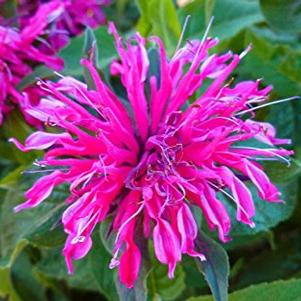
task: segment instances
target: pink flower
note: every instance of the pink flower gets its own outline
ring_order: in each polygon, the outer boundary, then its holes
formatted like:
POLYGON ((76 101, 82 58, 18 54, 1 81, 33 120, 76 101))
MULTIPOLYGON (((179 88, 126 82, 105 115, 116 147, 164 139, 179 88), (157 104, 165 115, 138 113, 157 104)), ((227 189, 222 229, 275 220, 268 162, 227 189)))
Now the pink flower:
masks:
POLYGON ((25 116, 32 125, 36 123, 31 116, 27 115, 23 109, 26 105, 30 97, 32 105, 36 103, 39 95, 44 92, 36 88, 29 88, 22 92, 18 90, 17 86, 22 80, 25 77, 31 73, 35 65, 40 64, 44 64, 48 67, 54 69, 60 69, 63 65, 63 61, 59 58, 45 53, 36 47, 35 44, 47 25, 49 16, 53 12, 51 6, 49 9, 44 11, 44 13, 36 16, 36 23, 27 26, 20 31, 10 27, 0 26, 0 125, 3 120, 3 114, 7 114, 10 110, 11 106, 15 104, 19 106, 22 112, 25 113, 25 116))
MULTIPOLYGON (((79 34, 88 26, 92 28, 95 28, 106 23, 106 18, 102 7, 109 5, 111 1, 109 0, 53 0, 44 1, 36 0, 21 0, 18 9, 20 24, 22 28, 27 26, 31 23, 38 23, 35 16, 42 13, 46 9, 52 7, 54 13, 52 14, 47 31, 47 42, 51 45, 51 49, 60 50, 68 41, 70 36, 75 36, 79 34)), ((47 47, 46 42, 43 47, 47 47)))
POLYGON ((210 229, 217 229, 220 239, 225 242, 229 240, 231 221, 225 206, 217 194, 222 193, 237 206, 237 220, 252 227, 256 226, 253 220, 255 209, 253 198, 244 181, 248 180, 256 186, 261 199, 270 202, 281 202, 280 193, 268 178, 259 162, 263 158, 276 159, 283 158, 293 152, 274 146, 283 141, 275 139, 275 131, 271 125, 255 121, 252 105, 266 100, 271 86, 259 90, 259 81, 245 81, 231 87, 225 82, 247 51, 240 55, 230 52, 221 55, 209 54, 209 50, 218 43, 217 39, 208 38, 203 41, 190 41, 169 60, 162 43, 156 36, 149 40, 157 45, 159 61, 152 60, 146 48, 146 40, 137 33, 134 38, 128 40, 125 47, 114 26, 110 23, 110 32, 114 35, 120 58, 111 64, 111 74, 120 78, 126 96, 121 97, 105 84, 90 61, 83 59, 82 63, 91 73, 96 89, 88 89, 86 85, 70 77, 64 77, 58 83, 42 82, 38 84, 51 96, 43 98, 37 106, 27 106, 26 113, 58 129, 57 133, 37 132, 28 137, 24 145, 12 138, 11 142, 24 152, 34 149, 45 150, 45 155, 40 164, 54 170, 49 174, 39 179, 26 194, 27 201, 18 206, 16 210, 35 207, 48 197, 56 186, 67 182, 70 186, 69 206, 62 219, 65 231, 68 235, 64 250, 68 269, 72 273, 72 259, 79 259, 86 255, 92 245, 91 234, 96 225, 108 217, 112 217, 112 230, 115 235, 115 245, 110 268, 119 267, 120 280, 131 289, 138 276, 142 253, 138 241, 145 239, 153 239, 155 255, 162 264, 168 265, 168 277, 173 277, 176 265, 184 253, 205 260, 204 255, 194 247, 198 229, 192 208, 197 206, 201 209, 210 229), (192 105, 189 101, 205 81, 210 82, 209 87, 197 97, 192 105), (248 141, 253 138, 266 143, 266 148, 247 147, 248 141))

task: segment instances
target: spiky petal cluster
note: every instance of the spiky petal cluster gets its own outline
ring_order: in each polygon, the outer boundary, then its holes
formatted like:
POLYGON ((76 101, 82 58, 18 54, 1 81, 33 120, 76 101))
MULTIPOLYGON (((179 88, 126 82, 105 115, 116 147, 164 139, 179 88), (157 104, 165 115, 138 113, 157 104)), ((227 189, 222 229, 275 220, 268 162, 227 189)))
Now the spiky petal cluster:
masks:
POLYGON ((223 192, 237 207, 237 220, 254 228, 255 202, 244 180, 248 180, 256 186, 261 199, 271 202, 280 202, 280 193, 270 181, 258 161, 262 158, 278 158, 289 155, 291 151, 275 148, 277 144, 290 142, 275 138, 275 129, 269 124, 254 121, 251 106, 264 101, 271 87, 259 90, 259 81, 245 81, 231 87, 224 83, 245 53, 238 55, 229 52, 221 55, 211 54, 207 51, 218 43, 217 39, 208 38, 203 41, 192 41, 177 51, 169 61, 161 41, 156 37, 149 39, 157 46, 156 50, 146 51, 146 41, 138 34, 124 44, 111 23, 110 30, 114 36, 120 59, 111 64, 111 75, 119 77, 124 88, 122 97, 114 93, 99 76, 89 60, 83 60, 82 64, 90 70, 96 89, 88 89, 86 85, 70 77, 62 78, 58 83, 40 82, 41 87, 50 93, 52 97, 43 99, 37 107, 28 107, 27 112, 36 118, 55 126, 60 130, 56 133, 35 132, 22 144, 15 139, 11 139, 21 151, 47 150, 40 164, 54 170, 40 179, 26 193, 27 201, 17 207, 16 211, 37 206, 50 195, 54 188, 63 183, 70 183, 70 196, 67 201, 70 205, 63 215, 62 221, 68 237, 63 251, 69 271, 72 272, 72 259, 81 259, 92 247, 91 234, 96 225, 108 217, 112 217, 112 229, 116 236, 111 268, 118 266, 120 279, 128 287, 133 287, 139 271, 141 260, 141 252, 139 242, 142 238, 153 239, 155 254, 158 260, 169 267, 169 277, 173 277, 176 265, 184 253, 205 260, 202 250, 196 250, 194 242, 198 231, 192 208, 197 206, 201 209, 210 229, 217 229, 220 239, 225 242, 229 239, 231 220, 224 203, 218 198, 218 193, 223 192), (205 80, 210 86, 189 106, 190 97, 199 90, 205 80), (266 144, 264 149, 245 146, 252 137, 266 144))
POLYGON ((21 0, 19 4, 18 10, 21 27, 27 26, 31 21, 33 16, 40 10, 50 5, 55 5, 60 8, 56 17, 52 19, 52 21, 48 29, 47 39, 53 48, 57 50, 63 47, 67 43, 70 36, 75 36, 81 33, 85 27, 89 26, 93 28, 105 24, 106 18, 102 7, 109 5, 111 1, 109 0, 48 0, 44 1, 38 0, 21 0))
MULTIPOLYGON (((21 82, 23 78, 32 72, 34 66, 38 64, 44 64, 49 67, 55 69, 60 69, 63 65, 63 61, 57 57, 44 53, 41 49, 37 48, 35 44, 45 28, 48 24, 49 18, 56 13, 53 4, 44 10, 39 15, 35 16, 35 21, 30 23, 20 31, 11 27, 5 26, 0 26, 0 124, 2 123, 3 117, 9 110, 9 104, 18 104, 22 111, 24 112, 26 97, 17 89, 17 85, 21 82)), ((38 93, 36 88, 31 88, 26 92, 31 94, 33 99, 38 98, 38 93)), ((27 115, 28 120, 32 122, 32 117, 27 115)))

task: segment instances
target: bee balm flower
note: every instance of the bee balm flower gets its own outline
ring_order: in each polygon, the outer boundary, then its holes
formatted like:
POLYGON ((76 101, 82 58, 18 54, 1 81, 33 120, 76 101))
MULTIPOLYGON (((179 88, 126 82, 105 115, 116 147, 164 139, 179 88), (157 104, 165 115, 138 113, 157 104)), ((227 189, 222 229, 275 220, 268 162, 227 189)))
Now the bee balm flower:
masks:
POLYGON ((280 193, 268 178, 259 162, 261 158, 281 158, 292 153, 275 146, 290 141, 277 139, 272 125, 255 121, 251 106, 264 101, 272 87, 259 88, 259 81, 245 81, 232 86, 224 83, 246 53, 239 55, 230 52, 220 55, 207 52, 218 43, 217 39, 208 38, 189 42, 169 60, 159 37, 149 38, 158 47, 148 52, 145 40, 138 33, 124 45, 114 26, 110 23, 110 31, 114 36, 120 59, 111 64, 111 74, 119 78, 124 88, 122 96, 118 95, 102 80, 90 61, 85 59, 81 62, 90 72, 95 85, 95 90, 70 77, 64 77, 57 83, 40 81, 40 86, 51 95, 43 99, 37 107, 27 107, 27 112, 35 118, 57 127, 57 133, 38 131, 29 136, 23 145, 15 139, 11 139, 21 151, 46 150, 41 164, 50 168, 52 172, 40 178, 26 194, 26 202, 16 207, 16 211, 37 206, 50 195, 55 187, 63 183, 70 184, 69 208, 63 213, 62 222, 68 237, 63 251, 69 271, 72 272, 72 259, 76 260, 85 256, 92 246, 91 234, 96 226, 110 216, 112 220, 112 230, 116 235, 111 268, 118 267, 121 282, 131 289, 137 279, 142 256, 137 240, 152 238, 156 257, 162 263, 168 265, 168 274, 172 279, 176 265, 184 254, 206 260, 201 250, 197 250, 194 243, 198 230, 192 208, 197 206, 201 209, 210 229, 217 229, 220 241, 228 242, 231 220, 224 203, 218 197, 218 193, 225 193, 237 208, 236 220, 254 228, 255 205, 251 194, 245 183, 247 179, 256 186, 260 198, 269 202, 280 202, 280 193), (204 81, 210 82, 209 87, 190 105, 191 98, 202 86, 204 81), (248 141, 253 138, 267 144, 266 148, 247 147, 248 141))
POLYGON ((102 8, 109 5, 111 1, 107 0, 50 0, 43 1, 37 0, 21 0, 19 4, 18 11, 20 18, 20 23, 21 27, 27 26, 31 22, 35 21, 34 15, 50 6, 55 6, 60 7, 60 9, 52 20, 48 30, 48 35, 47 39, 53 48, 57 50, 61 48, 67 43, 70 36, 77 36, 88 26, 92 28, 95 28, 106 23, 106 18, 102 8))
MULTIPOLYGON (((23 111, 26 102, 24 96, 17 88, 22 79, 31 73, 35 65, 44 63, 47 67, 58 70, 63 66, 63 62, 60 58, 47 54, 35 46, 38 39, 39 39, 48 23, 49 18, 51 18, 51 14, 54 14, 56 6, 49 6, 47 10, 45 10, 40 14, 35 17, 35 22, 31 23, 20 31, 8 26, 0 26, 0 110, 0 124, 2 123, 3 115, 8 113, 11 104, 17 104, 25 115, 28 121, 33 121, 31 116, 29 116, 23 111)), ((30 94, 32 99, 37 99, 39 98, 37 89, 32 87, 25 92, 30 94)))

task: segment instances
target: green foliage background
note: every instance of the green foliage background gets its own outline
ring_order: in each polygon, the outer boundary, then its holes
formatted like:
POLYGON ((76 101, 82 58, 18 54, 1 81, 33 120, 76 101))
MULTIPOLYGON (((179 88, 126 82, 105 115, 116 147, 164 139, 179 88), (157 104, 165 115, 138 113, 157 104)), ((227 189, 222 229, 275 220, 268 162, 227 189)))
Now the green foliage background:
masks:
MULTIPOLYGON (((208 263, 197 263, 187 256, 177 268, 174 280, 168 280, 166 268, 152 258, 152 269, 144 270, 135 290, 129 291, 119 285, 115 271, 107 269, 110 258, 109 247, 104 237, 105 226, 95 233, 93 249, 86 258, 76 263, 75 274, 68 277, 61 251, 66 236, 59 222, 61 214, 64 209, 65 189, 58 190, 38 208, 14 215, 12 208, 23 200, 23 192, 35 181, 33 177, 20 173, 30 167, 34 159, 40 157, 40 153, 23 154, 6 142, 9 137, 14 136, 22 140, 32 131, 17 113, 11 114, 0 132, 0 300, 18 301, 117 300, 186 300, 193 301, 224 300, 237 301, 262 300, 293 301, 301 300, 301 197, 300 193, 301 155, 301 101, 293 101, 262 109, 258 114, 258 119, 272 122, 277 127, 280 137, 292 137, 295 155, 290 168, 281 164, 267 164, 268 173, 282 191, 286 205, 268 204, 256 199, 257 214, 255 220, 257 227, 252 230, 234 222, 231 234, 233 241, 222 246, 217 242, 215 233, 209 233, 205 226, 198 243, 207 246, 208 263)), ((182 26, 187 15, 191 16, 183 40, 201 38, 210 18, 214 15, 214 22, 209 35, 220 38, 219 51, 232 50, 239 53, 252 43, 253 48, 233 75, 236 80, 263 78, 263 84, 273 84, 272 100, 300 95, 301 89, 301 0, 194 0, 181 7, 171 0, 117 0, 106 11, 109 20, 114 20, 124 37, 137 30, 144 36, 159 35, 164 41, 169 53, 173 53, 180 37, 182 26)), ((83 71, 78 62, 89 45, 89 40, 83 35, 73 39, 59 55, 65 59, 65 68, 63 73, 81 78, 83 71)), ((112 39, 105 26, 85 35, 97 41, 99 55, 98 66, 109 80, 108 65, 116 54, 112 39)), ((54 76, 46 67, 37 67, 34 74, 25 79, 20 86, 24 87, 34 82, 36 77, 54 76)))

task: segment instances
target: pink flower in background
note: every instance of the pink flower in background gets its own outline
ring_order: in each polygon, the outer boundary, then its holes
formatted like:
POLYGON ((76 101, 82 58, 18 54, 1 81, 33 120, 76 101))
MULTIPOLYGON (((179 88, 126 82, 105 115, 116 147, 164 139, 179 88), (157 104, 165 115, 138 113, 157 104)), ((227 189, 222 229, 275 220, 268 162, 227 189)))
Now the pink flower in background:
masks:
POLYGON ((47 41, 51 46, 52 49, 58 50, 65 46, 68 41, 70 36, 75 36, 81 33, 87 26, 95 28, 106 23, 106 18, 102 7, 109 5, 111 1, 109 0, 53 0, 44 1, 36 0, 21 0, 18 9, 19 17, 21 28, 28 25, 30 23, 35 21, 34 15, 40 10, 42 10, 49 6, 55 5, 60 8, 56 16, 51 21, 47 30, 47 41))
POLYGON ((64 77, 57 83, 40 81, 39 86, 50 95, 43 98, 37 106, 28 105, 24 110, 33 117, 57 128, 57 132, 38 131, 29 136, 23 145, 15 139, 10 139, 21 151, 46 150, 39 164, 53 171, 38 180, 26 193, 26 202, 16 207, 16 211, 37 206, 48 197, 56 186, 65 183, 70 184, 70 197, 66 200, 69 206, 63 214, 62 221, 68 237, 63 252, 65 256, 69 272, 73 272, 72 259, 77 260, 85 256, 92 246, 91 235, 96 225, 110 216, 115 239, 114 253, 110 267, 118 267, 121 282, 131 289, 138 276, 142 254, 137 242, 143 238, 153 240, 156 258, 162 263, 168 265, 168 277, 173 278, 176 265, 184 254, 206 260, 205 256, 195 246, 198 229, 192 208, 200 208, 211 230, 216 229, 221 241, 228 242, 231 223, 226 207, 218 195, 223 194, 236 205, 236 220, 254 228, 255 204, 246 180, 256 186, 260 199, 270 202, 281 202, 280 193, 268 178, 259 162, 263 159, 282 159, 293 152, 275 146, 290 141, 277 139, 272 125, 255 121, 252 106, 265 101, 272 87, 259 88, 260 81, 246 81, 230 86, 226 80, 248 50, 240 55, 229 52, 222 54, 209 54, 209 50, 217 44, 219 40, 210 38, 189 42, 169 60, 160 38, 154 37, 149 40, 157 45, 158 61, 146 50, 146 40, 137 34, 125 43, 118 35, 114 26, 110 23, 110 31, 114 35, 120 59, 111 64, 111 74, 120 78, 126 96, 120 97, 105 84, 90 61, 83 59, 82 63, 89 71, 97 89, 88 89, 86 85, 70 77, 64 77), (251 138, 266 144, 265 149, 247 145, 251 138), (205 80, 209 87, 200 92, 205 80), (197 95, 194 103, 190 104, 192 95, 197 95))
MULTIPOLYGON (((43 92, 39 89, 32 87, 26 89, 22 91, 18 91, 17 87, 24 77, 32 73, 34 67, 38 64, 44 64, 48 67, 58 71, 63 65, 63 61, 55 57, 55 53, 67 44, 70 36, 78 35, 86 26, 95 27, 105 23, 105 17, 101 8, 105 5, 109 4, 110 0, 71 0, 35 1, 20 0, 18 8, 18 17, 17 19, 20 24, 20 30, 6 25, 14 22, 14 20, 0 19, 0 90, 0 125, 2 124, 3 118, 11 109, 11 104, 17 104, 24 115, 27 122, 32 125, 36 126, 40 124, 36 119, 26 113, 24 109, 29 103, 33 104, 37 104, 43 92)), ((0 5, 4 5, 6 1, 1 1, 0 5)))
MULTIPOLYGON (((20 106, 22 111, 24 100, 25 91, 22 92, 18 91, 17 86, 25 76, 29 75, 37 64, 45 64, 47 67, 58 70, 63 66, 63 61, 57 57, 43 52, 43 51, 35 46, 36 43, 48 23, 49 18, 57 12, 53 9, 56 7, 47 7, 49 8, 36 16, 35 17, 35 22, 30 23, 20 31, 11 27, 5 26, 0 26, 0 109, 0 125, 3 119, 3 114, 8 113, 11 104, 16 104, 20 106)), ((26 92, 31 94, 30 98, 35 98, 35 91, 38 91, 37 88, 32 88, 26 92)), ((33 118, 28 115, 29 120, 33 118)))

